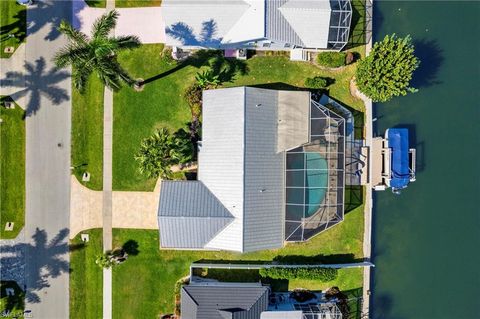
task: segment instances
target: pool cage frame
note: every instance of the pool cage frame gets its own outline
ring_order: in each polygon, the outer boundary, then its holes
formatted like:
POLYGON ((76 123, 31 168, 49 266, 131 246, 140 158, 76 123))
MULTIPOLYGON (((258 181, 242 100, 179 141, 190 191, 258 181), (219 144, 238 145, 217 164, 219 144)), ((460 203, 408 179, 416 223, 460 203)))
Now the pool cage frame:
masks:
POLYGON ((295 242, 307 240, 344 220, 345 182, 345 153, 346 149, 345 134, 346 119, 315 101, 311 100, 309 111, 309 142, 305 144, 287 151, 285 155, 285 172, 284 176, 285 194, 285 220, 284 235, 285 240, 295 242), (307 186, 308 173, 313 171, 327 174, 327 186, 307 186), (327 164, 326 168, 309 168, 306 164, 310 153, 320 155, 327 164), (310 196, 311 191, 323 191, 324 195, 319 204, 306 204, 307 190, 310 196), (301 168, 294 168, 299 162, 294 163, 288 160, 297 156, 303 153, 303 164, 301 168), (290 194, 297 193, 299 189, 303 189, 303 200, 299 204, 296 197, 292 202, 290 194), (318 206, 314 214, 307 216, 310 207, 318 206), (294 185, 299 176, 303 181, 298 185, 294 185), (336 137, 336 142, 331 141, 336 137), (322 147, 326 152, 321 152, 322 147), (337 132, 331 132, 337 128, 337 132))
POLYGON ((327 49, 340 51, 345 47, 348 42, 349 38, 352 16, 352 11, 351 0, 330 0, 331 11, 330 20, 329 32, 327 45, 327 49))

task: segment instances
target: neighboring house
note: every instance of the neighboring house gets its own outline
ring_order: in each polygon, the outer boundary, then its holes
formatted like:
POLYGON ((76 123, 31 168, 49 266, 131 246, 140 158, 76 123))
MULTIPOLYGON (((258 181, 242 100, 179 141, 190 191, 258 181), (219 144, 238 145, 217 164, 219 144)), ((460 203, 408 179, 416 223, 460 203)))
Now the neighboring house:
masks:
POLYGON ((267 310, 269 302, 269 288, 259 283, 205 283, 201 284, 192 284, 183 286, 181 290, 181 319, 259 319, 262 312, 267 310))
POLYGON ((352 11, 350 0, 198 0, 187 1, 175 0, 162 0, 162 7, 163 17, 165 22, 166 44, 170 46, 186 48, 237 49, 246 48, 272 50, 289 50, 295 48, 340 50, 347 44, 349 36, 352 11))
POLYGON ((181 290, 181 319, 188 319, 342 319, 342 314, 335 302, 327 301, 321 292, 315 294, 314 298, 303 302, 299 302, 292 298, 289 292, 281 293, 271 293, 270 288, 259 283, 229 283, 208 281, 210 282, 198 282, 183 286, 181 290))
POLYGON ((174 249, 201 249, 245 252, 283 247, 285 241, 304 241, 343 220, 344 207, 345 159, 345 119, 312 100, 309 91, 283 91, 246 87, 203 91, 203 113, 202 140, 198 146, 198 181, 163 181, 161 188, 158 215, 161 248, 174 249))

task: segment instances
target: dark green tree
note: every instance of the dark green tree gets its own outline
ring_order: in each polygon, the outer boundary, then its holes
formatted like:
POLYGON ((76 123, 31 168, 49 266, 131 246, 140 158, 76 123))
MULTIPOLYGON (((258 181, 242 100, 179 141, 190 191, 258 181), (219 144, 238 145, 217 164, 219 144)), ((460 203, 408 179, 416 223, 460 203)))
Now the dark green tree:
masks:
POLYGON ((79 31, 66 21, 62 21, 58 29, 62 33, 67 36, 69 43, 56 54, 54 58, 54 62, 58 68, 63 68, 69 66, 73 66, 72 75, 72 79, 76 89, 83 91, 86 86, 89 77, 92 73, 96 73, 97 75, 106 86, 115 91, 121 88, 122 82, 130 86, 135 83, 134 79, 122 68, 117 59, 117 54, 119 51, 132 49, 140 46, 140 40, 135 36, 122 36, 116 37, 110 35, 111 31, 115 28, 118 17, 117 11, 113 10, 103 15, 95 21, 90 37, 79 31))
POLYGON ((405 95, 410 92, 416 92, 417 90, 409 86, 414 72, 419 65, 419 61, 414 54, 414 48, 409 35, 404 38, 399 38, 394 35, 384 37, 382 41, 375 43, 372 50, 369 55, 360 61, 356 73, 356 83, 359 90, 375 102, 386 102, 396 96, 400 96, 405 95))

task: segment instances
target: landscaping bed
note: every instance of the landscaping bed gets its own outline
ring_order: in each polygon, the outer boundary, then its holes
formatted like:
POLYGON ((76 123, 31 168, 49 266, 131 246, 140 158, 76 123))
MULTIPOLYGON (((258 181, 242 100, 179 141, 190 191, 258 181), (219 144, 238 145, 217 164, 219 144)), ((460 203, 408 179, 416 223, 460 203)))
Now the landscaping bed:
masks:
POLYGON ((82 242, 79 234, 69 243, 77 248, 70 252, 70 319, 79 319, 102 318, 103 274, 102 270, 95 262, 96 256, 102 254, 102 229, 94 229, 81 232, 89 235, 89 241, 82 248, 82 242))
POLYGON ((84 93, 82 94, 74 88, 72 88, 72 135, 71 158, 73 173, 82 184, 91 189, 96 190, 102 190, 103 186, 103 107, 104 87, 98 77, 94 75, 90 77, 84 93), (86 182, 82 182, 82 176, 84 172, 90 173, 90 181, 86 182))
POLYGON ((11 56, 11 53, 5 53, 4 50, 7 47, 14 47, 16 49, 26 38, 26 7, 19 4, 14 0, 2 0, 0 3, 0 58, 7 58, 11 56), (14 34, 14 38, 10 36, 14 34))
POLYGON ((25 123, 24 119, 25 111, 15 104, 15 109, 6 109, 3 105, 4 101, 11 99, 4 97, 0 97, 0 117, 2 121, 0 124, 0 144, 1 148, 0 167, 0 234, 0 238, 15 238, 23 227, 24 223, 25 205, 25 123), (13 231, 5 231, 5 224, 8 222, 14 222, 13 231))

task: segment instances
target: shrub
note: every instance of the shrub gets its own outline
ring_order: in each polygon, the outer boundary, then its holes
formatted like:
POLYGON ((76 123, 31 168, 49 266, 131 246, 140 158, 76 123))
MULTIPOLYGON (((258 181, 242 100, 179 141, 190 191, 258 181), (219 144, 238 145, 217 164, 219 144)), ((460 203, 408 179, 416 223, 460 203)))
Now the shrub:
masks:
POLYGON ((304 83, 305 87, 313 89, 321 89, 326 87, 330 84, 331 80, 328 78, 318 76, 316 77, 310 78, 306 78, 305 82, 304 83))
POLYGON ((346 64, 346 53, 342 52, 322 52, 318 54, 317 59, 318 64, 327 67, 335 68, 343 66, 347 65, 346 64))
POLYGON ((189 105, 191 107, 195 105, 201 105, 202 101, 202 87, 196 83, 194 83, 186 89, 185 94, 184 92, 184 97, 189 105))
POLYGON ((197 85, 204 89, 216 88, 220 83, 219 75, 215 74, 213 70, 207 70, 202 72, 198 72, 195 76, 195 80, 196 78, 197 85))
POLYGON ((334 268, 304 268, 300 267, 296 268, 291 268, 275 267, 273 268, 264 268, 260 269, 260 275, 263 277, 268 277, 274 279, 309 279, 318 280, 323 282, 327 282, 336 279, 338 274, 338 270, 334 268))
POLYGON ((359 62, 356 72, 356 83, 359 90, 375 102, 385 102, 396 96, 406 95, 409 92, 416 92, 417 90, 409 86, 413 73, 417 68, 419 64, 419 60, 414 56, 414 47, 409 36, 402 38, 398 38, 394 35, 390 36, 387 35, 382 41, 375 43, 370 54, 359 62))

